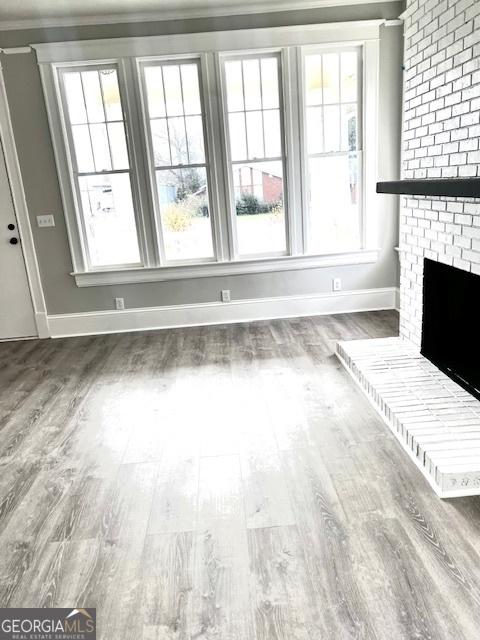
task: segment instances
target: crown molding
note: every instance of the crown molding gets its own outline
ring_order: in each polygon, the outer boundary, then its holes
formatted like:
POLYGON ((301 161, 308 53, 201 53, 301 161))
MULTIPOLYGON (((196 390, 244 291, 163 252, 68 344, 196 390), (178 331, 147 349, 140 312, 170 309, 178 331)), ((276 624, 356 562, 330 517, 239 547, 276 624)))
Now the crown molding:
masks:
POLYGON ((2 19, 0 23, 0 31, 24 30, 80 26, 105 25, 113 24, 151 22, 160 22, 201 18, 224 17, 312 9, 397 2, 399 0, 297 0, 293 7, 291 1, 280 0, 272 3, 265 0, 253 6, 247 8, 241 4, 213 7, 205 7, 201 9, 188 9, 157 12, 143 12, 97 15, 74 16, 7 20, 2 19))

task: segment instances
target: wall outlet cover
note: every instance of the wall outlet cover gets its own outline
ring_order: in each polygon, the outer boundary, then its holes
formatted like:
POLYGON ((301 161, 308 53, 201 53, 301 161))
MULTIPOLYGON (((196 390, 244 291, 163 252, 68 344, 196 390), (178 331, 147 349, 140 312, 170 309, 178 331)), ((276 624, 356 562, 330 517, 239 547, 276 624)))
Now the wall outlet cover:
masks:
POLYGON ((333 278, 332 283, 332 290, 335 291, 341 291, 342 289, 342 283, 341 278, 333 278))
POLYGON ((50 214, 46 214, 42 215, 38 215, 36 218, 38 227, 54 227, 55 223, 54 216, 50 214))
POLYGON ((221 293, 221 298, 222 302, 230 302, 231 300, 231 291, 229 290, 222 290, 221 293))
POLYGON ((115 298, 115 308, 118 310, 124 310, 125 308, 124 302, 124 298, 115 298))

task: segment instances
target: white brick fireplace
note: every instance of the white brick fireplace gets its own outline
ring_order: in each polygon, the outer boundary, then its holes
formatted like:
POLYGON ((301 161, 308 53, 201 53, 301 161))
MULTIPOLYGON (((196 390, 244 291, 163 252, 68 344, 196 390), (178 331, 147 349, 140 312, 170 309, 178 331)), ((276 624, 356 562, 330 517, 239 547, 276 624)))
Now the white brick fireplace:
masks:
MULTIPOLYGON (((377 409, 406 451, 440 496, 450 497, 480 494, 480 402, 421 355, 423 276, 425 258, 480 275, 480 198, 405 196, 400 202, 400 338, 344 342, 337 346, 337 355, 377 409)), ((403 17, 405 26, 403 151, 402 178, 414 180, 460 178, 480 178, 480 0, 408 0, 403 17)))
MULTIPOLYGON (((480 177, 480 0, 407 0, 407 8, 404 14, 405 22, 403 160, 403 178, 435 178, 480 177)), ((425 257, 480 274, 480 199, 408 197, 402 199, 400 215, 400 260, 401 268, 400 285, 401 297, 400 334, 419 347, 421 336, 423 267, 425 257)))

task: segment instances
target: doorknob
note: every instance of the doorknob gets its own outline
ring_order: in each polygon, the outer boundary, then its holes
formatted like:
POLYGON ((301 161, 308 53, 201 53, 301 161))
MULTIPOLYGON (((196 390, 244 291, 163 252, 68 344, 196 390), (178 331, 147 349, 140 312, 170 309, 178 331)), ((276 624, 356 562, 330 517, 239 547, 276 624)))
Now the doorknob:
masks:
POLYGON ((12 245, 14 245, 18 244, 19 240, 17 239, 19 238, 13 237, 9 239, 9 243, 12 245))

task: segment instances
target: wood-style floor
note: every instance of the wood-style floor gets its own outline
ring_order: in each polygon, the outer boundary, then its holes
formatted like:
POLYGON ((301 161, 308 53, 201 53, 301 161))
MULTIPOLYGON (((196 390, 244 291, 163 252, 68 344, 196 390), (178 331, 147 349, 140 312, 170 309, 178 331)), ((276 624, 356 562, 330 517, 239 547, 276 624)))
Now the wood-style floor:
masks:
POLYGON ((381 312, 142 333, 0 344, 0 607, 96 606, 101 640, 340 640, 358 638, 385 640, 475 640, 480 636, 480 499, 439 500, 332 354, 337 339, 391 336, 398 330, 395 313, 381 312))

